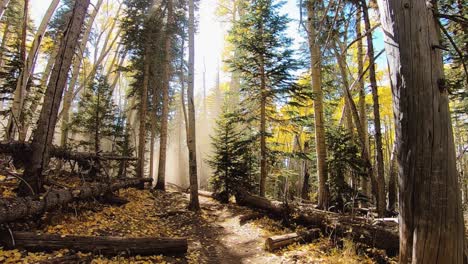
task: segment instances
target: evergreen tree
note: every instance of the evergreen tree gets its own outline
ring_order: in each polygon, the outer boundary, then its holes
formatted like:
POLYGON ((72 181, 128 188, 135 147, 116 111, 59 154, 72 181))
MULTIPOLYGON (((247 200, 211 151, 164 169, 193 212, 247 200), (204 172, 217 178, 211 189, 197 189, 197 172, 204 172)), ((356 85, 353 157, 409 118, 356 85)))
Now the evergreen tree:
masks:
POLYGON ((80 141, 79 144, 88 147, 92 146, 95 152, 100 152, 100 142, 102 138, 109 138, 113 135, 115 131, 122 130, 117 127, 119 124, 116 119, 117 113, 116 107, 112 99, 112 91, 109 84, 108 85, 107 77, 99 73, 96 78, 84 92, 82 99, 78 105, 78 111, 74 116, 72 122, 72 131, 76 132, 80 132, 86 135, 90 135, 90 138, 80 141))
POLYGON ((232 71, 238 71, 242 82, 241 92, 244 106, 248 106, 252 120, 259 121, 260 155, 260 195, 264 196, 266 189, 268 150, 266 144, 266 139, 268 135, 267 126, 267 120, 274 108, 274 101, 282 96, 293 87, 291 71, 297 69, 298 64, 293 58, 293 52, 290 48, 292 39, 285 37, 285 32, 289 20, 285 15, 279 15, 279 9, 282 4, 266 0, 254 0, 247 4, 244 14, 235 22, 230 34, 230 40, 234 47, 237 55, 228 61, 232 71))
POLYGON ((228 202, 230 196, 235 195, 239 188, 249 191, 252 189, 253 183, 252 175, 255 173, 255 159, 253 155, 251 139, 239 123, 239 118, 237 114, 228 110, 226 106, 216 122, 215 135, 211 138, 214 151, 213 156, 207 161, 213 170, 213 174, 211 181, 214 191, 214 196, 219 200, 223 202, 228 202))

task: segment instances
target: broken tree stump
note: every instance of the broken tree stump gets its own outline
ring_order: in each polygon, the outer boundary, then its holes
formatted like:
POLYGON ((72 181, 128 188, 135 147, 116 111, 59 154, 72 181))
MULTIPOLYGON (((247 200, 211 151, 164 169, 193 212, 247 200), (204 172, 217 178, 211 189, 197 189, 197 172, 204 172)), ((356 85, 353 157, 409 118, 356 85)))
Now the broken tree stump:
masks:
POLYGON ((151 182, 153 179, 138 179, 133 179, 119 180, 112 183, 96 183, 84 185, 75 189, 59 189, 55 190, 51 189, 44 194, 26 197, 8 198, 0 199, 0 223, 6 223, 33 216, 42 214, 45 212, 67 204, 73 201, 87 199, 95 197, 100 197, 105 194, 115 191, 122 188, 134 187, 138 187, 147 182, 151 182))
POLYGON ((31 251, 53 251, 63 249, 67 249, 84 252, 90 252, 110 256, 125 254, 130 255, 155 255, 159 254, 170 255, 175 255, 187 253, 188 243, 186 238, 158 238, 154 237, 140 238, 130 238, 118 237, 98 236, 94 237, 90 236, 64 236, 52 234, 37 234, 33 232, 13 232, 13 239, 7 231, 0 234, 0 242, 7 248, 14 248, 19 247, 31 251))
POLYGON ((290 245, 294 243, 301 243, 310 242, 320 237, 320 229, 316 228, 304 231, 274 236, 267 238, 265 242, 265 248, 271 252, 277 249, 290 245))

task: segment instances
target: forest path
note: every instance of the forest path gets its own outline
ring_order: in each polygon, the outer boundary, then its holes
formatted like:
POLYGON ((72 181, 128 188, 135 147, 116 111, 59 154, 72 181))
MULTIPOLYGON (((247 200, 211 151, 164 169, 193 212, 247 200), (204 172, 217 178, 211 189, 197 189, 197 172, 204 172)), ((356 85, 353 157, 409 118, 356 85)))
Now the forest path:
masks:
POLYGON ((203 261, 203 263, 224 263, 228 264, 241 263, 285 263, 283 257, 268 252, 263 249, 264 242, 268 235, 262 228, 253 223, 239 224, 239 216, 252 212, 248 209, 232 204, 222 204, 210 198, 200 196, 200 202, 202 210, 202 217, 205 221, 198 223, 194 223, 194 233, 199 236, 192 238, 189 244, 189 251, 197 251, 201 253, 199 260, 203 261))

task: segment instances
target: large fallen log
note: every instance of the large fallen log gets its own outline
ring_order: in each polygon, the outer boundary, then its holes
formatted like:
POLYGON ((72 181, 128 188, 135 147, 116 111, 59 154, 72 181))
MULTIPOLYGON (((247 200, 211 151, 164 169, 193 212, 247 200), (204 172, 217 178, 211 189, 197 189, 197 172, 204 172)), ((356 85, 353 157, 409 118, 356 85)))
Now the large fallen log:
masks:
POLYGON ((86 184, 75 189, 56 189, 58 190, 49 189, 46 193, 39 195, 24 197, 0 199, 0 224, 10 222, 17 220, 42 214, 45 212, 67 204, 72 201, 91 198, 95 197, 99 197, 122 188, 133 187, 141 187, 146 182, 151 182, 153 179, 126 179, 110 183, 98 183, 86 184))
MULTIPOLYGON (((123 161, 132 160, 138 160, 134 157, 119 156, 112 153, 107 153, 105 152, 98 155, 95 153, 72 151, 63 147, 52 146, 50 150, 50 155, 56 158, 68 160, 74 160, 83 162, 93 160, 119 160, 123 161)), ((31 152, 31 144, 26 142, 11 141, 13 142, 0 142, 0 153, 10 154, 15 157, 22 160, 24 163, 24 159, 30 156, 31 152)))
POLYGON ((187 251, 188 243, 186 238, 156 238, 152 237, 146 238, 133 238, 98 236, 94 237, 88 236, 65 236, 49 234, 37 234, 33 232, 14 232, 13 237, 7 232, 3 232, 0 236, 0 242, 7 248, 22 248, 31 251, 53 251, 63 249, 68 249, 76 251, 89 252, 110 256, 123 254, 132 255, 155 255, 159 254, 172 255, 185 254, 187 251))
POLYGON ((309 208, 306 209, 284 204, 283 202, 273 201, 245 192, 239 192, 236 198, 236 202, 241 205, 263 210, 270 214, 283 218, 287 217, 290 220, 302 225, 320 228, 323 234, 328 236, 345 237, 351 238, 353 241, 361 243, 368 246, 386 250, 388 255, 393 255, 397 254, 399 247, 399 240, 398 233, 392 230, 388 230, 381 227, 375 226, 368 223, 362 218, 355 217, 309 208))
POLYGON ((283 247, 290 245, 294 243, 301 243, 310 242, 320 237, 320 229, 316 228, 304 231, 274 236, 267 238, 265 242, 265 248, 270 252, 283 247))

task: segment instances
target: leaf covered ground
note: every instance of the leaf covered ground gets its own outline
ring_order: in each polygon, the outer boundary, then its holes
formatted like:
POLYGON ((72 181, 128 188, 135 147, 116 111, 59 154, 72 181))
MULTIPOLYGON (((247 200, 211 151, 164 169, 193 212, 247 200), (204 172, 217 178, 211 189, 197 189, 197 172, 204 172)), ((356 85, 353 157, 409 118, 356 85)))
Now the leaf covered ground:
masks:
POLYGON ((154 256, 117 256, 112 258, 63 250, 49 253, 41 252, 35 253, 22 250, 0 250, 0 263, 34 263, 69 256, 76 256, 87 263, 224 263, 370 263, 374 263, 371 259, 358 252, 353 243, 347 240, 339 247, 328 238, 323 238, 314 243, 302 245, 295 244, 273 253, 265 251, 263 245, 266 238, 272 235, 283 234, 293 231, 284 227, 278 222, 266 217, 240 225, 239 216, 250 213, 249 209, 232 204, 221 204, 209 198, 200 197, 202 211, 198 214, 186 210, 188 198, 185 194, 178 192, 163 192, 130 188, 121 190, 116 194, 130 202, 123 206, 112 206, 93 201, 74 203, 52 213, 48 213, 32 228, 31 224, 15 225, 16 229, 35 230, 39 232, 64 235, 112 236, 137 237, 187 237, 189 242, 189 252, 184 256, 178 257, 154 256))

